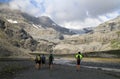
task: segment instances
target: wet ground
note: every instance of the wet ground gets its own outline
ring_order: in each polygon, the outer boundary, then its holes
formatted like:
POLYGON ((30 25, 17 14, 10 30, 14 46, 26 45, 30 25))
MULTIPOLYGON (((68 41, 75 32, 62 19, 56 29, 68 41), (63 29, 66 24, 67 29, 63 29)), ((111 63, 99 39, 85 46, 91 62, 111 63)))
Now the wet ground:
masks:
POLYGON ((106 68, 114 69, 115 68, 120 69, 120 64, 118 63, 104 63, 88 62, 82 62, 81 65, 81 70, 77 72, 76 69, 75 62, 72 62, 64 60, 63 61, 59 60, 54 62, 55 63, 58 65, 54 65, 52 70, 49 70, 48 65, 48 64, 44 67, 40 69, 42 70, 36 70, 34 66, 35 65, 34 61, 23 60, 19 61, 21 60, 12 60, 8 61, 4 60, 6 61, 0 61, 0 79, 80 79, 78 78, 85 79, 120 79, 120 75, 119 77, 120 72, 106 70, 102 70, 102 69, 98 67, 106 68), (96 67, 98 68, 89 68, 91 67, 96 67), (15 68, 17 69, 14 69, 15 68))

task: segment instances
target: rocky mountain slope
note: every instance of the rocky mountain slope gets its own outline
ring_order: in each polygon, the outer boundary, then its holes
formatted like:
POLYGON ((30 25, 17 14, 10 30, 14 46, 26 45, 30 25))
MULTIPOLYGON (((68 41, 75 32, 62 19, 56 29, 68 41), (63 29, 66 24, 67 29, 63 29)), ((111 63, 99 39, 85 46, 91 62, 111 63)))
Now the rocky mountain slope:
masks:
POLYGON ((26 30, 29 34, 37 40, 42 39, 51 40, 51 41, 55 40, 53 41, 59 40, 60 37, 64 34, 71 35, 75 34, 75 33, 68 29, 62 27, 58 25, 54 22, 48 17, 47 16, 35 17, 19 11, 17 10, 13 10, 6 8, 0 8, 0 16, 1 16, 8 20, 10 23, 15 24, 21 27, 26 30))
POLYGON ((5 19, 2 17, 0 17, 0 57, 3 56, 1 57, 8 56, 29 56, 29 53, 33 51, 39 51, 50 52, 52 47, 56 44, 52 43, 54 42, 50 42, 46 40, 40 40, 39 42, 34 39, 31 35, 27 33, 24 29, 19 26, 15 24, 13 24, 9 22, 5 19))
POLYGON ((63 28, 56 24, 48 17, 44 16, 37 18, 29 15, 20 11, 16 10, 12 10, 8 8, 2 7, 0 7, 0 52, 1 50, 0 56, 9 56, 13 55, 15 56, 22 55, 23 57, 24 53, 26 55, 31 52, 33 51, 38 52, 47 52, 47 53, 51 52, 52 49, 59 41, 64 39, 63 34, 70 34, 68 35, 74 34, 74 33, 65 28, 63 28))
MULTIPOLYGON (((3 56, 1 57, 6 56, 12 56, 10 55, 15 56, 19 56, 17 55, 21 56, 19 55, 25 56, 23 55, 28 55, 28 53, 25 53, 23 49, 22 51, 22 48, 26 48, 30 45, 28 45, 28 40, 27 42, 28 39, 32 41, 34 41, 30 35, 26 33, 23 29, 20 29, 20 28, 13 25, 6 21, 4 18, 0 17, 0 56, 3 56)), ((29 43, 31 44, 30 41, 29 43)))
POLYGON ((79 35, 74 35, 70 36, 66 35, 64 36, 64 40, 53 49, 58 53, 59 52, 63 52, 61 53, 65 52, 74 53, 78 51, 80 51, 84 53, 85 52, 101 51, 112 50, 120 49, 120 17, 118 17, 114 19, 106 22, 99 25, 95 28, 94 27, 93 31, 87 34, 79 35))
POLYGON ((75 34, 75 33, 66 28, 60 26, 51 20, 49 17, 45 16, 37 17, 31 16, 25 13, 22 13, 22 16, 27 20, 32 23, 36 25, 38 25, 44 28, 51 28, 57 31, 58 32, 60 32, 62 34, 72 35, 75 34))

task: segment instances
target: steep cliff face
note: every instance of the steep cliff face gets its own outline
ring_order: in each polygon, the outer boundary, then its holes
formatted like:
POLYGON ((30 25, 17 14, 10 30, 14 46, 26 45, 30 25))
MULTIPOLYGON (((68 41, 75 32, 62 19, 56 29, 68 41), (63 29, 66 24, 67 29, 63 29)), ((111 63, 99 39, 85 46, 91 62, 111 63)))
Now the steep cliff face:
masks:
POLYGON ((29 55, 28 53, 32 51, 39 51, 50 52, 52 47, 54 44, 54 43, 44 40, 39 41, 39 42, 35 40, 34 39, 31 35, 27 33, 24 29, 16 25, 10 23, 5 19, 1 17, 0 18, 0 52, 1 50, 0 56, 22 56, 27 55, 25 56, 29 55))
MULTIPOLYGON (((21 47, 25 48, 27 48, 28 45, 26 45, 26 47, 23 46, 25 45, 21 45, 24 44, 25 44, 27 40, 27 39, 31 39, 33 38, 22 29, 20 29, 20 28, 13 25, 6 21, 4 18, 0 17, 0 52, 1 50, 0 56, 19 56, 17 55, 22 56, 20 55, 25 56, 23 55, 27 56, 28 54, 29 53, 25 53, 24 50, 23 51, 21 47), (20 42, 22 41, 24 40, 24 42, 22 43, 20 42)), ((30 49, 29 47, 28 49, 30 49)))

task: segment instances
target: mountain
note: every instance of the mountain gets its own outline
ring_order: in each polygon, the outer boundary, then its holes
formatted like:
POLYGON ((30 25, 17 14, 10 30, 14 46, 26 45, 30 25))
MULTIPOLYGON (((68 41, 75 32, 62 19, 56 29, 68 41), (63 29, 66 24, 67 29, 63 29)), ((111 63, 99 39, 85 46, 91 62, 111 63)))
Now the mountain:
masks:
POLYGON ((44 28, 52 28, 56 30, 56 31, 61 33, 62 34, 72 35, 75 34, 75 33, 66 28, 62 27, 58 25, 49 18, 50 17, 45 16, 37 17, 31 16, 25 13, 22 13, 22 16, 26 19, 32 23, 36 25, 39 25, 44 28))
POLYGON ((60 39, 62 35, 63 38, 63 35, 71 35, 75 34, 75 33, 68 29, 62 27, 58 25, 54 22, 48 17, 47 16, 35 17, 28 14, 22 12, 18 10, 12 10, 8 8, 6 8, 0 7, 0 16, 4 17, 8 21, 13 24, 16 25, 17 25, 22 28, 26 30, 24 31, 26 31, 34 38, 39 41, 41 39, 49 40, 53 42, 53 41, 57 41, 56 42, 60 40, 59 37, 60 39))
POLYGON ((115 19, 113 19, 101 24, 94 29, 94 32, 107 33, 107 32, 118 31, 120 30, 120 16, 116 17, 115 19))
POLYGON ((102 51, 115 50, 120 50, 120 16, 118 16, 118 17, 109 21, 103 23, 99 25, 92 30, 93 31, 86 34, 78 35, 73 35, 69 36, 69 35, 64 36, 64 40, 54 48, 55 52, 65 52, 74 53, 79 51, 84 52, 102 51))
POLYGON ((30 52, 34 51, 37 52, 42 51, 40 52, 45 52, 49 53, 52 49, 59 41, 64 39, 64 34, 69 34, 67 35, 76 34, 74 33, 73 33, 68 29, 61 27, 53 22, 50 18, 45 16, 39 17, 35 17, 22 12, 18 10, 12 10, 8 8, 0 7, 0 48, 1 54, 0 52, 0 57, 3 56, 28 56, 30 52))
POLYGON ((27 53, 34 52, 41 52, 50 53, 52 50, 54 53, 61 54, 67 54, 71 53, 73 54, 79 51, 86 52, 97 51, 116 50, 120 49, 120 16, 119 16, 116 18, 101 24, 94 28, 85 28, 81 30, 77 30, 78 32, 71 30, 61 27, 58 25, 48 17, 47 16, 35 17, 22 12, 18 10, 12 10, 8 8, 6 8, 0 7, 0 52, 1 50, 0 56, 17 56, 22 55, 20 56, 25 56, 30 55, 27 53), (82 33, 80 34, 75 34, 77 33, 82 33))
POLYGON ((6 57, 13 56, 19 56, 23 57, 25 56, 29 56, 29 52, 30 53, 34 51, 38 52, 39 51, 43 52, 47 52, 49 53, 52 49, 52 48, 55 44, 56 43, 50 42, 47 40, 42 40, 38 41, 36 40, 22 28, 19 26, 11 23, 4 18, 2 17, 0 17, 0 52, 1 50, 0 55, 0 57, 4 57, 8 56, 6 57))

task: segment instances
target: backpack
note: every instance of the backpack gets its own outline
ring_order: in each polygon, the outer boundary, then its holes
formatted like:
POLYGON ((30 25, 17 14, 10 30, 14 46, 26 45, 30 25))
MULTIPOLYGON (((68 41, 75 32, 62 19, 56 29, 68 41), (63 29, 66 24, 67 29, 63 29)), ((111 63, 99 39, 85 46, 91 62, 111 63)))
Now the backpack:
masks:
POLYGON ((41 59, 39 55, 38 57, 38 61, 42 60, 41 59))
POLYGON ((80 55, 78 55, 77 59, 80 59, 80 55))
POLYGON ((78 55, 77 60, 78 61, 80 61, 81 60, 80 55, 78 55))
POLYGON ((36 59, 34 60, 39 61, 41 60, 41 57, 40 56, 36 56, 36 59))
POLYGON ((42 61, 45 61, 46 60, 45 56, 42 56, 42 61))
POLYGON ((78 58, 81 59, 83 58, 82 54, 77 54, 76 56, 77 60, 78 58))
POLYGON ((53 55, 50 55, 49 58, 50 61, 53 61, 54 58, 53 55))

